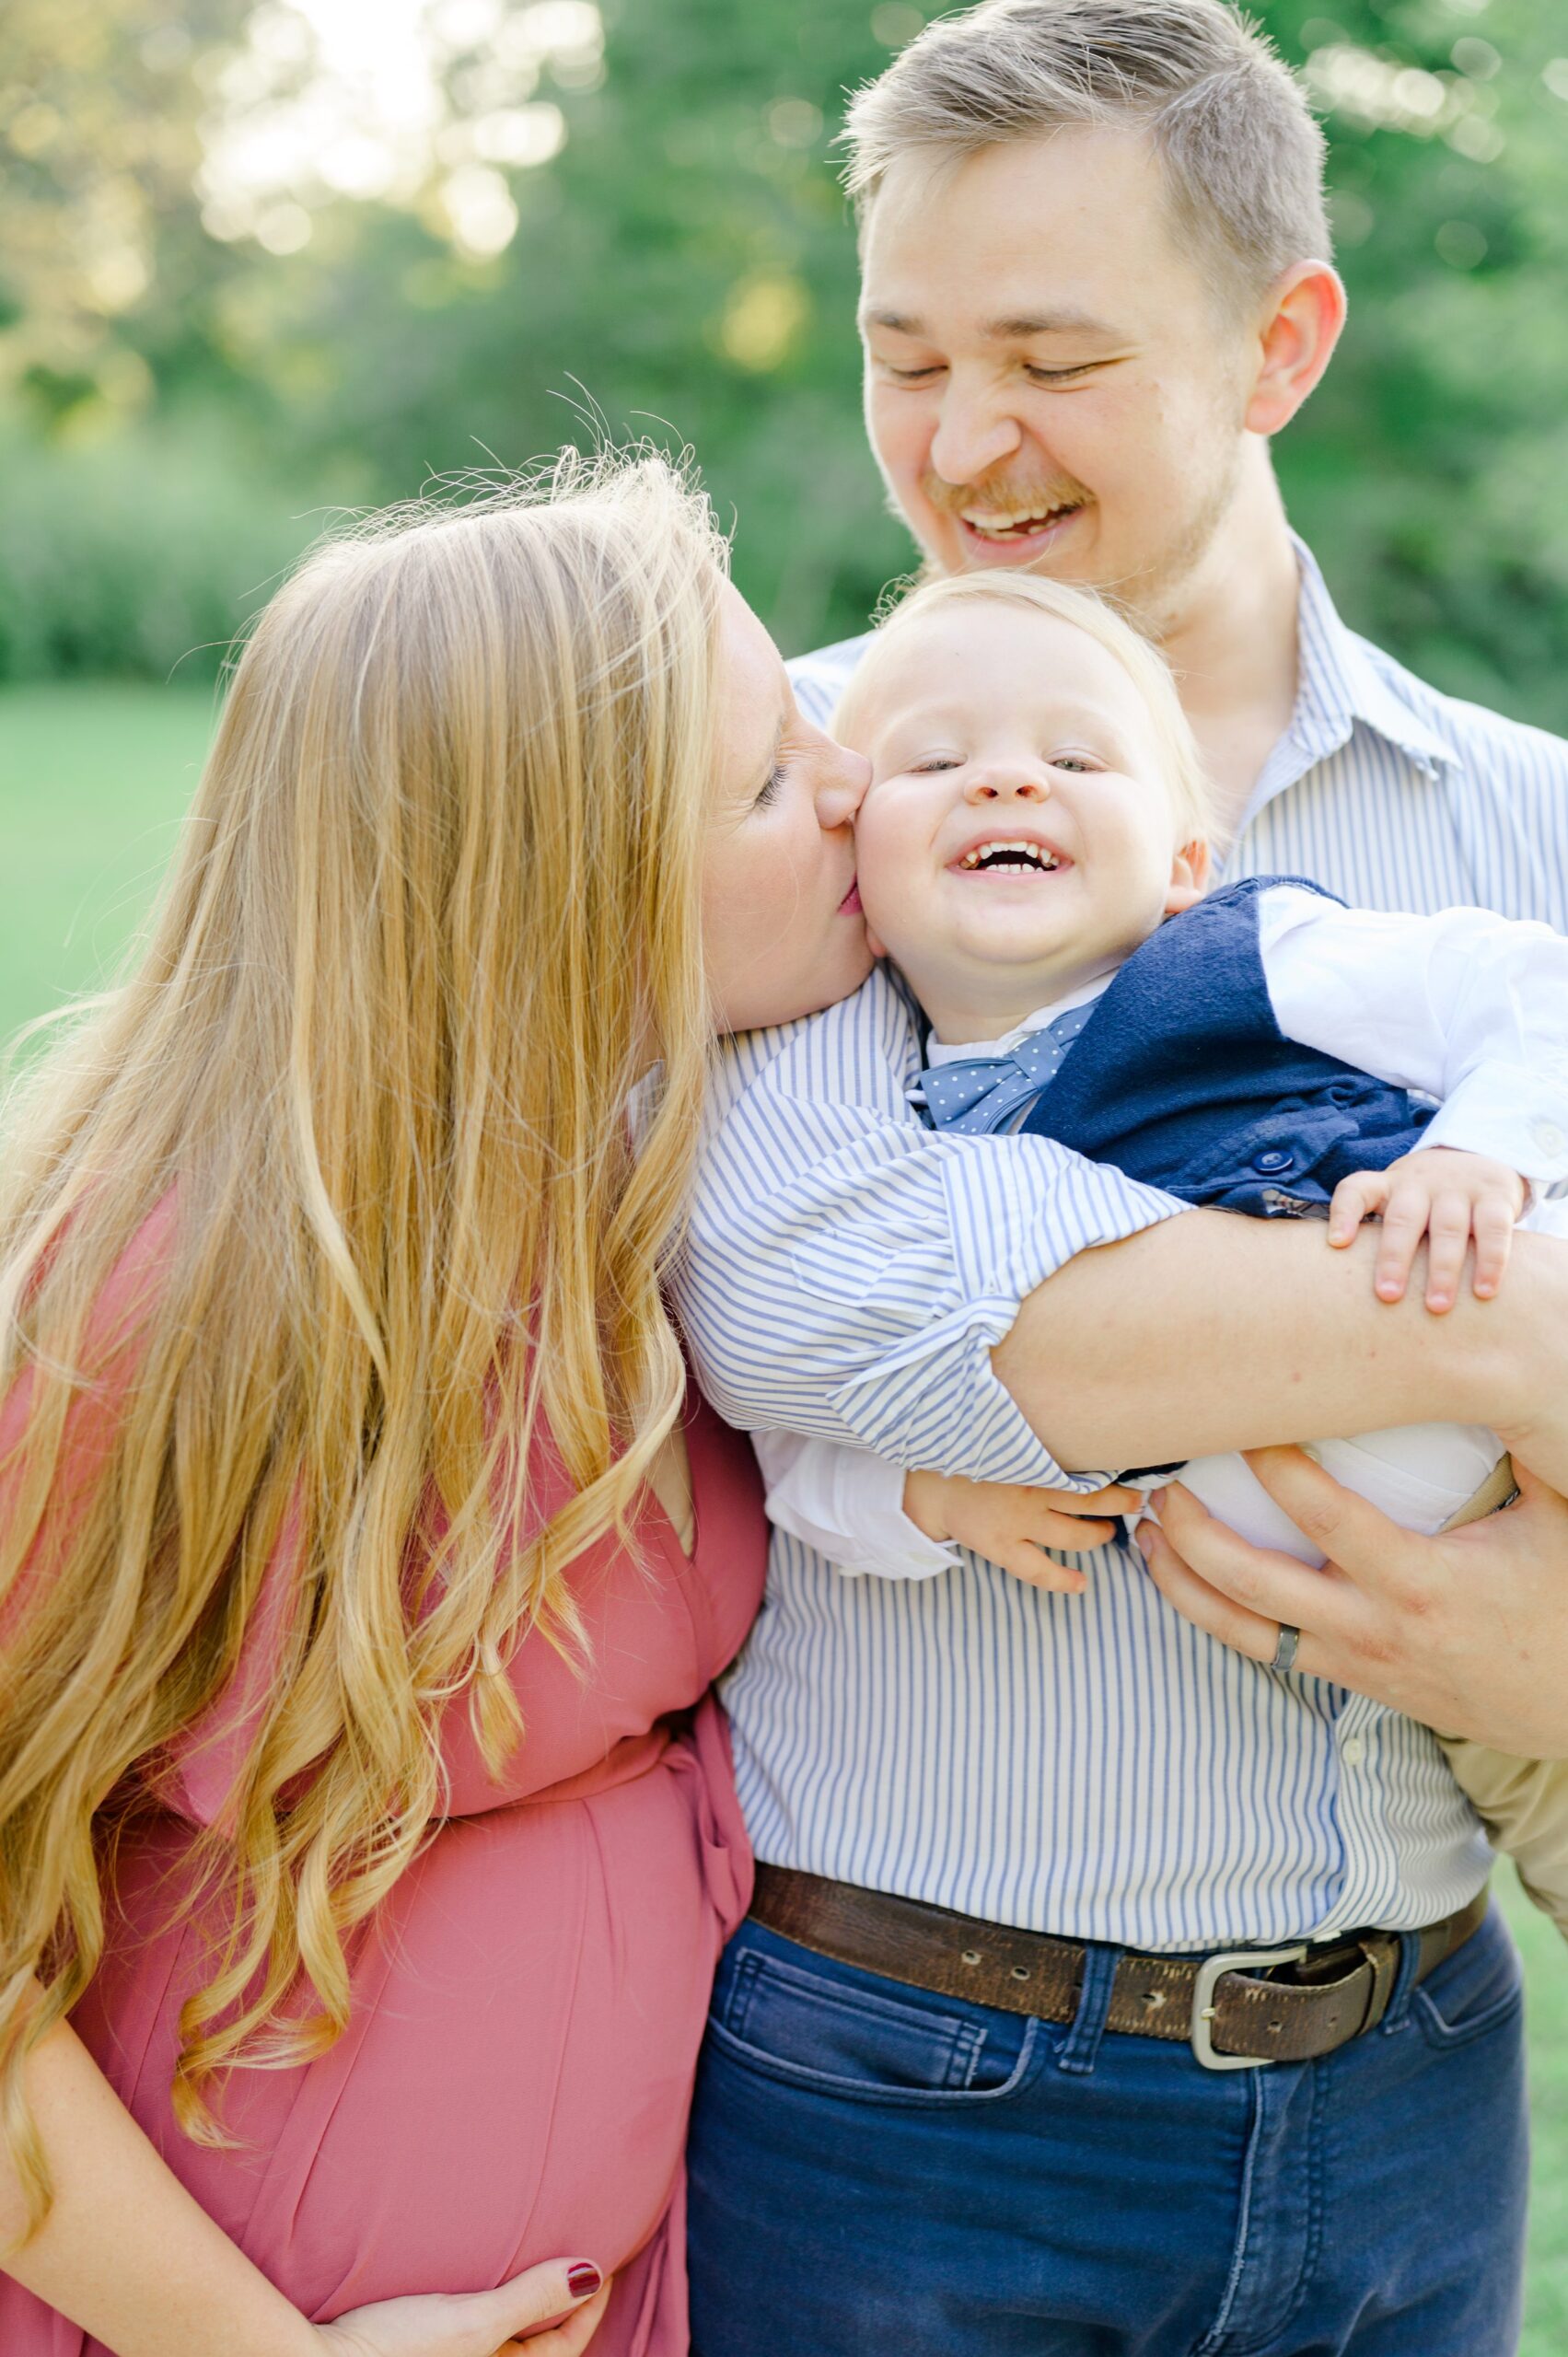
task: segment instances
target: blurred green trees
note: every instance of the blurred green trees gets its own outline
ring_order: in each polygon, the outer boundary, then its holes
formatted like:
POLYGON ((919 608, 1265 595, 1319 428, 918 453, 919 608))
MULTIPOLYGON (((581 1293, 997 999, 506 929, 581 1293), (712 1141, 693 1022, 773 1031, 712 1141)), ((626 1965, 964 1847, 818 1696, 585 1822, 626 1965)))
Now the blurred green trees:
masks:
MULTIPOLYGON (((922 18, 904 0, 358 0, 357 17, 385 33, 379 59, 343 43, 355 0, 200 0, 172 24, 155 0, 7 0, 0 47, 0 678, 74 670, 163 672, 192 648, 224 638, 328 505, 409 495, 430 471, 520 462, 594 426, 691 442, 723 511, 738 517, 737 575, 789 649, 855 630, 910 547, 885 512, 859 424, 853 245, 830 150, 846 88, 877 71, 922 18), (424 85, 392 70, 418 53, 424 85)), ((1293 507, 1353 620, 1440 683, 1568 731, 1568 28, 1561 0, 1265 0, 1260 12, 1325 110, 1353 331, 1329 381, 1278 449, 1293 507)))

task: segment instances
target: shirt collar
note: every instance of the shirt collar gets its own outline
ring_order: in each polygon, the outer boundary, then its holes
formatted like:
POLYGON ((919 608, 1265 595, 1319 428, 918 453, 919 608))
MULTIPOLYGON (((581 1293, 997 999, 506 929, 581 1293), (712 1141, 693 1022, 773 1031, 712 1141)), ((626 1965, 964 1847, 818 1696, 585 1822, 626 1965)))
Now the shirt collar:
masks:
POLYGON ((1432 780, 1461 759, 1452 743, 1418 713, 1383 669, 1369 644, 1349 629, 1339 615, 1316 561, 1306 543, 1292 535, 1299 567, 1298 632, 1299 670, 1297 696, 1290 725, 1265 766, 1241 823, 1244 829, 1265 804, 1349 742, 1359 725, 1397 749, 1423 774, 1432 780))

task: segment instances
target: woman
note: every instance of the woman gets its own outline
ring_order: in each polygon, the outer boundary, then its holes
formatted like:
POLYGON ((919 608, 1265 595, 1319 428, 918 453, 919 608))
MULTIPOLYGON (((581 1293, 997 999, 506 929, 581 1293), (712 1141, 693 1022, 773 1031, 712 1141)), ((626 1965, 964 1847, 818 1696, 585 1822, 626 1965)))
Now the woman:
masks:
MULTIPOLYGON (((671 2357, 685 2345, 679 2150, 714 1959, 746 1903, 749 1870, 707 1682, 739 1643, 761 1588, 762 1527, 749 1462, 700 1407, 683 1415, 681 1363, 657 1290, 686 1190, 710 1028, 784 1020, 847 993, 867 971, 849 832, 862 767, 799 721, 768 639, 727 586, 704 508, 656 461, 563 470, 541 496, 392 519, 315 555, 265 612, 240 662, 163 911, 135 975, 34 1080, 8 1150, 3 1213, 6 1483, 0 1578, 0 2086, 5 2097, 0 2343, 8 2357, 483 2357, 579 2300, 575 2316, 528 2344, 546 2357, 671 2357), (632 1158, 624 1106, 656 1062, 663 1073, 632 1158)), ((1556 1296, 1516 1283, 1473 1371, 1471 1320, 1390 1313, 1291 1238, 1192 1214, 1063 1271, 1056 1317, 1025 1322, 1040 1359, 1101 1358, 1080 1388, 1020 1372, 1090 1459, 1115 1459, 1123 1422, 1160 1399, 1160 1364, 1129 1384, 1167 1278, 1223 1337, 1227 1254, 1266 1255, 1273 1317, 1311 1313, 1311 1357, 1267 1404, 1219 1342, 1201 1433, 1165 1415, 1160 1453, 1245 1444, 1286 1398, 1303 1422, 1353 1428, 1371 1360, 1411 1416, 1449 1414, 1465 1387, 1507 1423, 1509 1349, 1541 1356, 1556 1296)), ((1568 1459, 1568 1411, 1544 1401, 1539 1439, 1568 1459)))
MULTIPOLYGON (((265 612, 241 658, 161 913, 135 975, 34 1078, 12 1127, 5 1174, 5 1508, 0 1786, 7 2237, 41 2218, 0 2289, 0 2344, 10 2356, 307 2349, 482 2351, 580 2301, 553 2264, 500 2305, 342 2319, 391 2294, 488 2291, 552 2254, 583 2252, 616 2282, 546 2348, 672 2352, 685 2345, 679 2178, 683 2119, 714 1960, 748 1898, 748 1861, 708 1682, 738 1646, 761 1595, 764 1535, 749 1450, 699 1410, 683 1421, 683 1371, 658 1284, 681 1200, 710 1033, 700 952, 699 888, 720 702, 721 548, 702 502, 657 462, 563 470, 541 496, 395 517, 317 553, 265 612), (632 1163, 625 1101, 656 1060, 664 1086, 632 1163)), ((784 1013, 861 979, 867 953, 840 882, 819 939, 805 923, 772 981, 784 1013)), ((846 873, 854 775, 827 755, 813 831, 846 873)))

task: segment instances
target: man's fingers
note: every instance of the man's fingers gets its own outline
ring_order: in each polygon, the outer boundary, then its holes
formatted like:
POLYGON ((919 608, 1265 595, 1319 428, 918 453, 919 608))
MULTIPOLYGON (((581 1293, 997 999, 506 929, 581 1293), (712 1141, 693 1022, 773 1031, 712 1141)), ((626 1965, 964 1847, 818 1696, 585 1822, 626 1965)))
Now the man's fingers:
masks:
POLYGON ((1266 1650, 1272 1655, 1280 1622, 1320 1630, 1333 1616, 1335 1583, 1331 1574, 1307 1565, 1292 1555, 1254 1546, 1212 1515, 1182 1486, 1175 1483, 1164 1492, 1159 1519, 1164 1534, 1177 1553, 1210 1585, 1218 1589, 1234 1603, 1270 1624, 1273 1631, 1266 1650))
POLYGON ((1515 1225, 1515 1214, 1506 1202, 1490 1199, 1476 1205, 1474 1216, 1475 1259, 1472 1285, 1475 1295, 1485 1300, 1497 1293, 1508 1263, 1515 1225))
POLYGON ((1425 1589, 1405 1577, 1410 1534, 1358 1494, 1343 1487, 1298 1447, 1273 1447, 1245 1452, 1245 1459, 1264 1489, 1347 1584, 1397 1604, 1418 1609, 1425 1589))
MULTIPOLYGON (((1272 1660, 1277 1646, 1281 1622, 1244 1607, 1203 1578, 1179 1554, 1160 1527, 1150 1518, 1138 1527, 1137 1539, 1152 1578, 1166 1598, 1183 1617, 1221 1643, 1261 1664, 1272 1660)), ((1295 1666, 1301 1672, 1318 1675, 1315 1642, 1304 1629, 1295 1666)))
POLYGON ((1451 1307, 1458 1293, 1470 1235, 1473 1204, 1467 1195, 1438 1196, 1432 1204, 1427 1225, 1429 1246, 1425 1303, 1428 1311, 1439 1315, 1451 1307))
POLYGON ((1334 1247, 1349 1246, 1363 1223, 1382 1207, 1389 1189, 1384 1172, 1358 1172, 1342 1180, 1331 1197, 1327 1240, 1334 1247))

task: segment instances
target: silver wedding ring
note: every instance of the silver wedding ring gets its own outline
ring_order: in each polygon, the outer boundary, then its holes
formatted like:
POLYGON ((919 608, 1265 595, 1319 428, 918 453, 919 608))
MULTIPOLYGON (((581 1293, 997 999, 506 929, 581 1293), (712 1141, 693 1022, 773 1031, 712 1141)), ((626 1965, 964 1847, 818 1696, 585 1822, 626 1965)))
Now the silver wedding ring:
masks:
POLYGON ((1281 1623, 1275 1651, 1269 1666, 1274 1672, 1287 1672, 1294 1666, 1302 1631, 1296 1626, 1281 1623))

